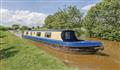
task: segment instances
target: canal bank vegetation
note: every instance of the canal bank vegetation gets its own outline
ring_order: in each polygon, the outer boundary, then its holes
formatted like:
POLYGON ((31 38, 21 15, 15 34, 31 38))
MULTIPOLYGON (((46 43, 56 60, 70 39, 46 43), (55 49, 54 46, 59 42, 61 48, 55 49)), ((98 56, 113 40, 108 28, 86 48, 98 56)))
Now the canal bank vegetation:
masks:
POLYGON ((14 36, 14 35, 7 31, 0 31, 0 69, 3 70, 76 70, 78 69, 67 67, 65 66, 63 62, 62 62, 58 59, 47 54, 39 48, 27 42, 27 40, 18 38, 19 37, 14 36))

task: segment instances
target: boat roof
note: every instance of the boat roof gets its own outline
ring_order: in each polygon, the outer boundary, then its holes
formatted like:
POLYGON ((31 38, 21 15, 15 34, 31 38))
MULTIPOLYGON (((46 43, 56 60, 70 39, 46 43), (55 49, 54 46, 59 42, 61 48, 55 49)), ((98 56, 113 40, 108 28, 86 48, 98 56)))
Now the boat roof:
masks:
POLYGON ((66 29, 62 30, 27 30, 25 31, 30 31, 35 32, 33 31, 38 32, 57 32, 68 31, 74 31, 72 30, 67 30, 69 29, 65 30, 66 29))

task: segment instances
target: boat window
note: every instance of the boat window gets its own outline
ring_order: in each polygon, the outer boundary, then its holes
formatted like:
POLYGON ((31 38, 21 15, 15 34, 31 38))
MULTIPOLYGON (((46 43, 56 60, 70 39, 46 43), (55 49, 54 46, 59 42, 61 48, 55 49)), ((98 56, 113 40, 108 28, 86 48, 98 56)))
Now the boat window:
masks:
POLYGON ((71 39, 70 36, 70 32, 66 32, 65 35, 66 40, 67 39, 71 39))
POLYGON ((63 41, 70 42, 78 41, 78 40, 75 35, 75 32, 73 31, 63 31, 61 35, 63 41))
POLYGON ((28 32, 26 32, 26 35, 28 35, 28 32))
POLYGON ((51 32, 47 32, 45 33, 45 37, 46 37, 50 38, 51 36, 51 32))
POLYGON ((41 36, 41 32, 37 32, 37 36, 41 36))

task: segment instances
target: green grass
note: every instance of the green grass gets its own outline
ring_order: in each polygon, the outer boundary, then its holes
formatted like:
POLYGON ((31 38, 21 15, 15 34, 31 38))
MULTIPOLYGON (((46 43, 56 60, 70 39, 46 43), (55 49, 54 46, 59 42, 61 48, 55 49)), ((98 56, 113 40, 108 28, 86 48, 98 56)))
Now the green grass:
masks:
POLYGON ((52 56, 47 54, 39 48, 29 43, 28 43, 26 39, 21 39, 8 32, 2 32, 1 30, 0 34, 1 32, 0 41, 0 70, 76 70, 78 69, 68 67, 64 65, 64 63, 58 59, 52 56))

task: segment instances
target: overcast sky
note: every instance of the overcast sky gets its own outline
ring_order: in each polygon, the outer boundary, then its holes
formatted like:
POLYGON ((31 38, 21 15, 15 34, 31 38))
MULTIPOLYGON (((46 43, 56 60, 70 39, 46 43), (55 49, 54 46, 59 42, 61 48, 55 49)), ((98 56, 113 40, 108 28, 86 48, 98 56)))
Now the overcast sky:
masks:
POLYGON ((1 21, 0 19, 1 23, 0 24, 5 26, 9 26, 15 23, 23 25, 32 26, 38 26, 36 25, 42 26, 44 23, 44 19, 45 19, 47 15, 55 13, 60 7, 62 9, 70 5, 76 5, 79 10, 84 13, 92 7, 90 6, 94 6, 97 3, 101 1, 99 0, 0 0, 0 14, 1 18, 0 16, 1 21))

